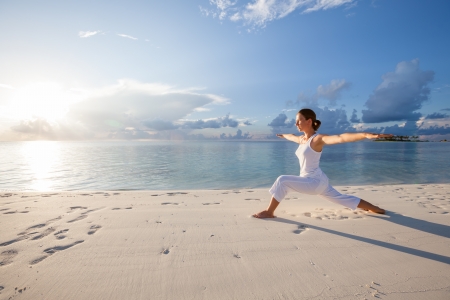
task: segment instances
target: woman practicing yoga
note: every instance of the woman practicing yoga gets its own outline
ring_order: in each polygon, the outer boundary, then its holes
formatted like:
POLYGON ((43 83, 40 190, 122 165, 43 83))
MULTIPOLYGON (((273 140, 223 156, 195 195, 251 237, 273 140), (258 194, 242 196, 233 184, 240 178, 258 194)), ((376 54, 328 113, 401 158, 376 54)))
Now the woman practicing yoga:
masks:
POLYGON ((300 176, 286 175, 279 176, 269 191, 272 196, 271 201, 267 209, 253 215, 253 217, 260 218, 274 218, 274 212, 282 199, 290 192, 295 192, 314 195, 319 195, 332 202, 340 204, 354 210, 358 208, 380 214, 384 214, 385 210, 373 205, 366 201, 354 196, 341 194, 330 185, 327 177, 319 167, 320 156, 324 145, 330 145, 357 141, 365 139, 372 139, 393 136, 389 134, 355 133, 345 133, 338 135, 331 135, 317 134, 316 132, 320 126, 321 122, 316 119, 316 114, 310 109, 302 109, 297 113, 296 120, 296 125, 299 131, 304 133, 303 137, 292 134, 277 134, 278 137, 300 144, 296 152, 300 163, 300 176))

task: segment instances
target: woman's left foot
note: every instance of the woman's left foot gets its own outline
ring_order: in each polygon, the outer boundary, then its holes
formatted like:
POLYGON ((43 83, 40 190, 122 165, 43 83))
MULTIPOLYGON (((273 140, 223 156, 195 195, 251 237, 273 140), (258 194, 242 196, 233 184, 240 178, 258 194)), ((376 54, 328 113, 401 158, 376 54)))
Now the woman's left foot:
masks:
POLYGON ((264 210, 260 212, 252 215, 254 216, 252 217, 259 218, 275 218, 275 216, 273 214, 266 210, 264 210))
POLYGON ((371 209, 365 209, 363 210, 368 211, 379 214, 385 214, 385 210, 380 208, 376 206, 372 206, 374 207, 371 209))
POLYGON ((358 206, 358 208, 360 208, 366 211, 370 211, 374 213, 381 214, 385 214, 385 210, 379 207, 375 206, 364 200, 360 200, 360 202, 358 206))

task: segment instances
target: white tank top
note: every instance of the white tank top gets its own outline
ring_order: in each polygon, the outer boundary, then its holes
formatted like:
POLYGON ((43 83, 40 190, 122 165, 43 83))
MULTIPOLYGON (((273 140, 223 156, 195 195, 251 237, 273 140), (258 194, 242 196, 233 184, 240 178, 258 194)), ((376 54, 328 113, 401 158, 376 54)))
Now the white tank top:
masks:
POLYGON ((317 152, 311 148, 310 144, 312 140, 317 134, 314 134, 308 139, 306 143, 300 144, 298 148, 295 153, 299 159, 300 167, 300 177, 310 177, 320 179, 325 175, 320 168, 319 165, 321 154, 323 152, 317 152))

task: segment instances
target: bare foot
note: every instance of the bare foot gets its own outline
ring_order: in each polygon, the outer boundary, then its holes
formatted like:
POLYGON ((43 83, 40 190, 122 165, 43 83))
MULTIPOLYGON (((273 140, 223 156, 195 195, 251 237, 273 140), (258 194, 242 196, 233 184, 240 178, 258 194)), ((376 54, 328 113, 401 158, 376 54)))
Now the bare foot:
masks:
POLYGON ((266 210, 264 210, 260 212, 253 215, 253 217, 258 218, 275 218, 275 216, 273 214, 266 210))
POLYGON ((385 214, 385 210, 366 201, 361 199, 359 204, 358 207, 359 208, 364 209, 362 210, 368 211, 379 214, 385 214))

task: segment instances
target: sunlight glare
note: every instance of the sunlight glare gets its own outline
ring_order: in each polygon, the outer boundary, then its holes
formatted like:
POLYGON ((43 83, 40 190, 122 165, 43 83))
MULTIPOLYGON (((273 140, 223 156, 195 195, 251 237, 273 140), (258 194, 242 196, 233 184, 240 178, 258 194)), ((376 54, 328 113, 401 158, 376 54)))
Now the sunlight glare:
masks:
POLYGON ((32 185, 30 187, 31 190, 42 191, 47 191, 52 189, 55 184, 52 179, 53 175, 52 173, 55 165, 60 159, 60 151, 61 151, 59 142, 49 141, 33 141, 31 142, 24 142, 21 148, 21 151, 26 163, 26 166, 33 177, 32 185))
POLYGON ((42 118, 51 121, 53 121, 64 118, 68 111, 70 105, 78 101, 77 94, 62 88, 59 84, 53 83, 36 83, 17 89, 12 96, 9 107, 9 117, 19 120, 33 118, 42 118))

